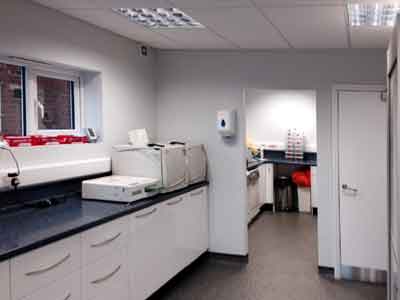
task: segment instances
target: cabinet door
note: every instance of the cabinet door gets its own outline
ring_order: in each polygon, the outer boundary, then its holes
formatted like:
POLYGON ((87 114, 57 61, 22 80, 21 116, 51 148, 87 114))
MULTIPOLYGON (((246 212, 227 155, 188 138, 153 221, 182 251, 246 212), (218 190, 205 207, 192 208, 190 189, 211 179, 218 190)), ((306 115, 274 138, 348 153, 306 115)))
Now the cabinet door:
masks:
POLYGON ((169 260, 171 264, 171 277, 175 275, 189 264, 191 257, 191 253, 189 245, 188 237, 190 234, 190 223, 189 219, 193 217, 190 213, 189 196, 188 195, 183 195, 171 199, 165 202, 164 208, 168 215, 168 222, 167 224, 170 228, 170 238, 173 245, 169 260))
POLYGON ((171 258, 169 260, 172 268, 171 277, 186 267, 208 249, 208 213, 207 188, 200 188, 184 195, 172 199, 165 202, 165 209, 168 215, 168 224, 172 224, 169 228, 171 240, 174 244, 173 251, 170 251, 171 258))
POLYGON ((391 253, 390 270, 391 274, 390 279, 390 286, 391 300, 395 300, 398 299, 399 288, 398 283, 398 267, 397 260, 394 254, 393 249, 393 244, 392 246, 391 253))
POLYGON ((0 263, 0 299, 5 300, 10 300, 10 268, 9 261, 5 261, 5 262, 0 263))
POLYGON ((150 207, 133 214, 131 217, 131 227, 130 250, 129 257, 131 264, 130 280, 131 284, 132 299, 137 300, 144 300, 157 290, 170 279, 170 274, 171 262, 169 261, 171 252, 174 246, 171 237, 171 231, 168 226, 169 222, 164 208, 162 204, 150 207))
POLYGON ((121 248, 111 255, 102 258, 95 263, 83 268, 82 273, 83 282, 82 287, 82 298, 86 300, 129 300, 129 266, 127 258, 127 248, 121 248))
POLYGON ((317 168, 316 166, 312 166, 311 169, 311 195, 312 207, 318 207, 317 185, 316 179, 317 177, 317 168))
POLYGON ((258 168, 260 176, 259 180, 260 194, 260 200, 261 204, 267 203, 267 165, 264 164, 264 165, 259 166, 258 168))
POLYGON ((78 271, 65 277, 61 280, 55 282, 39 290, 28 296, 23 298, 22 300, 81 300, 81 284, 80 286, 81 275, 80 271, 78 271))
POLYGON ((266 187, 267 185, 266 192, 266 203, 274 204, 274 168, 273 164, 266 164, 266 187))
POLYGON ((189 214, 187 215, 189 224, 188 228, 188 235, 189 245, 191 252, 191 261, 198 257, 208 249, 208 201, 207 188, 204 187, 191 192, 190 191, 188 204, 189 208, 189 214))

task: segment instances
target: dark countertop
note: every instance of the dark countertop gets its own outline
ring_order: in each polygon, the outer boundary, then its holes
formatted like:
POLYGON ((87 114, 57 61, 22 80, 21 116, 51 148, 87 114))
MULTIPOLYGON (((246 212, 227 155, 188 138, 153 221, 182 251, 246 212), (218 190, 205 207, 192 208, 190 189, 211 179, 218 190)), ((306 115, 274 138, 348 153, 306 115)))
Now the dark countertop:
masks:
POLYGON ((317 162, 314 160, 293 160, 281 158, 267 158, 269 159, 265 159, 265 163, 284 164, 291 165, 310 166, 317 166, 317 162))
POLYGON ((293 160, 282 158, 268 158, 266 159, 260 159, 253 161, 247 163, 247 171, 250 171, 255 169, 259 166, 265 164, 283 164, 288 165, 309 166, 317 166, 317 162, 314 160, 293 160))
POLYGON ((109 202, 90 200, 84 200, 78 195, 69 197, 66 202, 44 209, 26 209, 22 211, 0 215, 0 262, 9 259, 13 257, 81 232, 123 216, 127 215, 201 187, 208 185, 208 182, 202 182, 177 191, 165 194, 161 194, 128 204, 115 203, 109 202))

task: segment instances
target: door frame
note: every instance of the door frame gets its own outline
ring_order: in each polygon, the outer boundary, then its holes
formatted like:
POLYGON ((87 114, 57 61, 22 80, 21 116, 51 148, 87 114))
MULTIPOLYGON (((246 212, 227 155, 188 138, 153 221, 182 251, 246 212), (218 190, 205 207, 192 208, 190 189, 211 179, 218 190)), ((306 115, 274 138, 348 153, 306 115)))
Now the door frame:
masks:
MULTIPOLYGON (((383 92, 387 89, 385 85, 373 85, 341 84, 333 85, 332 90, 331 104, 332 112, 331 119, 332 125, 331 129, 332 155, 332 174, 331 189, 332 201, 334 202, 335 226, 335 250, 334 273, 335 279, 341 279, 341 247, 340 224, 340 220, 339 177, 339 144, 338 140, 339 136, 338 128, 339 124, 339 92, 343 91, 364 92, 383 92)), ((388 118, 389 116, 389 108, 388 111, 388 118)))

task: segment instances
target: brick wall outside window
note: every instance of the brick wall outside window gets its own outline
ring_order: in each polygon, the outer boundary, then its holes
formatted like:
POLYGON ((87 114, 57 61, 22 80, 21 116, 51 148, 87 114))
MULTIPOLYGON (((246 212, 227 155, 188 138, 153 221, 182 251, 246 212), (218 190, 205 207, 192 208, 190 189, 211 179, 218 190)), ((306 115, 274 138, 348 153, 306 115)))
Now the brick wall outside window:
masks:
POLYGON ((72 86, 71 81, 57 79, 39 76, 37 77, 38 95, 38 99, 44 106, 44 118, 39 118, 38 129, 73 129, 71 117, 71 102, 72 86))
MULTIPOLYGON (((38 117, 38 129, 74 129, 71 115, 73 114, 71 103, 72 88, 73 86, 71 81, 45 77, 43 76, 37 76, 37 99, 44 105, 44 119, 39 112, 38 117)), ((1 122, 0 135, 22 135, 22 108, 22 85, 23 67, 4 63, 0 63, 1 112, 0 110, 1 122)))
POLYGON ((22 67, 8 64, 0 63, 0 69, 1 107, 1 126, 0 135, 22 135, 22 99, 21 95, 22 83, 22 67))

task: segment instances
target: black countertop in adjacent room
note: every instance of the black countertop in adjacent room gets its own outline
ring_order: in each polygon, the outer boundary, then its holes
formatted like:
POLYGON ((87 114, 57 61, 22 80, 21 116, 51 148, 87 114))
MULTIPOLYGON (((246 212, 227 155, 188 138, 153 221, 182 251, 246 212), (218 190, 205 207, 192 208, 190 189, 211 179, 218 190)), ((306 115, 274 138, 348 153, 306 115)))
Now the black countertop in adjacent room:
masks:
POLYGON ((57 205, 41 209, 33 209, 31 208, 5 214, 0 214, 0 262, 70 236, 115 219, 132 213, 191 191, 198 188, 208 185, 208 182, 201 182, 177 191, 165 194, 161 194, 128 204, 115 203, 109 202, 90 200, 83 200, 79 194, 69 196, 66 201, 57 205))
POLYGON ((247 162, 247 170, 250 171, 255 169, 260 165, 269 163, 276 164, 294 165, 301 166, 317 166, 317 153, 309 152, 304 153, 304 160, 299 160, 285 159, 285 151, 269 150, 264 150, 264 159, 257 159, 247 162))

